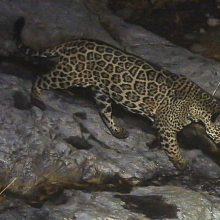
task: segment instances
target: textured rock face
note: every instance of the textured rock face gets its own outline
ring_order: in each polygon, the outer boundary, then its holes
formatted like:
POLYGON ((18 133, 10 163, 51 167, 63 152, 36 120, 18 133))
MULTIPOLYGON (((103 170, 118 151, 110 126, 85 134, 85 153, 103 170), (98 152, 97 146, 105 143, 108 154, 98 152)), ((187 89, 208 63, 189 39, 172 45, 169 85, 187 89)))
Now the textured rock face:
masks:
MULTIPOLYGON (((5 192, 1 194, 0 219, 150 219, 220 219, 220 199, 219 180, 220 176, 219 159, 216 153, 212 161, 199 150, 182 150, 184 156, 189 158, 192 164, 192 173, 181 174, 174 168, 162 150, 154 147, 159 145, 150 123, 135 115, 129 114, 115 105, 114 112, 119 121, 129 130, 130 136, 124 140, 118 140, 111 135, 99 116, 97 108, 91 97, 90 93, 82 89, 65 91, 44 91, 43 96, 48 108, 45 112, 30 106, 29 97, 31 85, 31 80, 35 74, 46 70, 47 61, 33 61, 39 65, 29 65, 17 59, 12 62, 1 61, 0 72, 0 87, 1 91, 0 114, 0 161, 1 165, 0 184, 1 189, 7 188, 5 192)), ((0 27, 2 31, 0 35, 0 55, 14 54, 15 47, 11 39, 13 22, 20 16, 25 16, 27 21, 23 36, 25 41, 34 47, 47 47, 77 37, 97 38, 161 64, 172 71, 181 73, 186 75, 208 91, 213 92, 218 83, 220 67, 217 63, 192 54, 139 27, 125 23, 113 15, 99 1, 20 1, 0 1, 0 27)), ((212 142, 207 137, 203 127, 193 125, 180 133, 180 141, 189 146, 196 140, 196 148, 201 148, 210 154, 212 150, 212 142)))

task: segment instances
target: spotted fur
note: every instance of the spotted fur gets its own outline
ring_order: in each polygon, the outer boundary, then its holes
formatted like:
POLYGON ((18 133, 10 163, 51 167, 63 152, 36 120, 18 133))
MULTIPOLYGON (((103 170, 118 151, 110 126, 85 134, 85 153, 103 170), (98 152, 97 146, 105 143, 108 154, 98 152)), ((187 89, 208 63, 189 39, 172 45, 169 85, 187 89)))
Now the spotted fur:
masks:
POLYGON ((100 110, 100 114, 104 122, 114 136, 118 138, 124 138, 128 137, 128 132, 118 124, 112 116, 112 100, 121 105, 129 111, 149 118, 154 122, 154 126, 158 131, 162 146, 171 161, 177 169, 182 170, 188 166, 188 162, 181 156, 177 141, 177 133, 184 127, 192 122, 196 122, 201 121, 206 127, 207 133, 216 143, 220 143, 220 127, 219 122, 220 102, 183 75, 177 75, 141 58, 123 51, 106 43, 97 40, 85 39, 77 39, 49 49, 35 50, 28 47, 23 43, 20 36, 25 23, 24 18, 20 18, 14 23, 15 38, 18 48, 27 55, 33 57, 42 57, 47 58, 57 56, 59 60, 55 67, 47 74, 42 76, 38 76, 32 87, 31 98, 33 104, 45 111, 46 106, 41 99, 41 90, 66 89, 72 87, 89 87, 94 93, 94 97, 100 110))

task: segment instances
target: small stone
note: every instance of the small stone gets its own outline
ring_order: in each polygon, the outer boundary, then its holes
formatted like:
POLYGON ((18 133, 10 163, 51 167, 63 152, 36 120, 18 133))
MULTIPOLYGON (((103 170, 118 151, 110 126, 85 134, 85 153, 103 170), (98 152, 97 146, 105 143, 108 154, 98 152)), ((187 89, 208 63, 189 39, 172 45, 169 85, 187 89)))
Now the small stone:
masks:
POLYGON ((220 23, 220 19, 214 18, 208 18, 207 20, 207 24, 212 27, 218 26, 220 23))
POLYGON ((207 31, 203 28, 200 28, 199 31, 200 34, 205 34, 206 32, 207 31))

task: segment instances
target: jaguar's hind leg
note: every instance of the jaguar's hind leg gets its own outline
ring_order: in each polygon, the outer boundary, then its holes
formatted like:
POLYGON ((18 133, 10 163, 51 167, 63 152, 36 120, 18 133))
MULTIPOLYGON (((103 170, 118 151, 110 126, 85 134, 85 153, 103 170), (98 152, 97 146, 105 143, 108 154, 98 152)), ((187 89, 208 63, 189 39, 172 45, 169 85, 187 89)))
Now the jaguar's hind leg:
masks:
POLYGON ((41 99, 41 95, 42 89, 46 89, 47 88, 42 88, 41 84, 40 82, 42 81, 41 76, 38 76, 34 83, 33 82, 31 93, 31 103, 39 108, 44 111, 45 109, 46 111, 46 105, 41 99))
POLYGON ((115 119, 113 119, 112 114, 112 109, 110 97, 105 93, 99 89, 95 88, 91 89, 93 90, 95 94, 94 97, 98 106, 99 106, 100 112, 101 117, 105 124, 113 135, 118 138, 123 139, 123 138, 127 138, 129 134, 128 133, 124 128, 120 127, 115 119))
POLYGON ((62 89, 66 89, 70 87, 76 85, 74 84, 78 82, 75 82, 67 71, 67 73, 59 70, 62 70, 62 63, 59 63, 50 73, 43 75, 41 75, 37 76, 37 77, 33 84, 31 94, 31 98, 32 104, 38 107, 43 110, 47 109, 45 104, 41 99, 41 94, 42 90, 49 90, 62 89))

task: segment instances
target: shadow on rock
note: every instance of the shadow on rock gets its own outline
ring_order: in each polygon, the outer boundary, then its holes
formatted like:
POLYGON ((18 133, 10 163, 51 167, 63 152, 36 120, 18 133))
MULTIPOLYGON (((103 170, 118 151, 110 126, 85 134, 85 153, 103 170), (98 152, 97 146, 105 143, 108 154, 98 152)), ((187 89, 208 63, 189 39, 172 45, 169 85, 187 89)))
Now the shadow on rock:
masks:
POLYGON ((140 213, 145 215, 147 217, 153 219, 163 219, 167 218, 169 219, 173 218, 177 218, 177 208, 175 205, 166 203, 162 196, 156 195, 143 196, 129 195, 115 195, 115 198, 119 198, 126 204, 122 206, 124 207, 124 208, 136 213, 140 213))
POLYGON ((181 147, 187 149, 199 149, 210 158, 219 166, 220 166, 220 146, 216 145, 207 134, 205 126, 201 124, 197 123, 191 123, 191 124, 182 129, 178 134, 178 141, 181 147))

